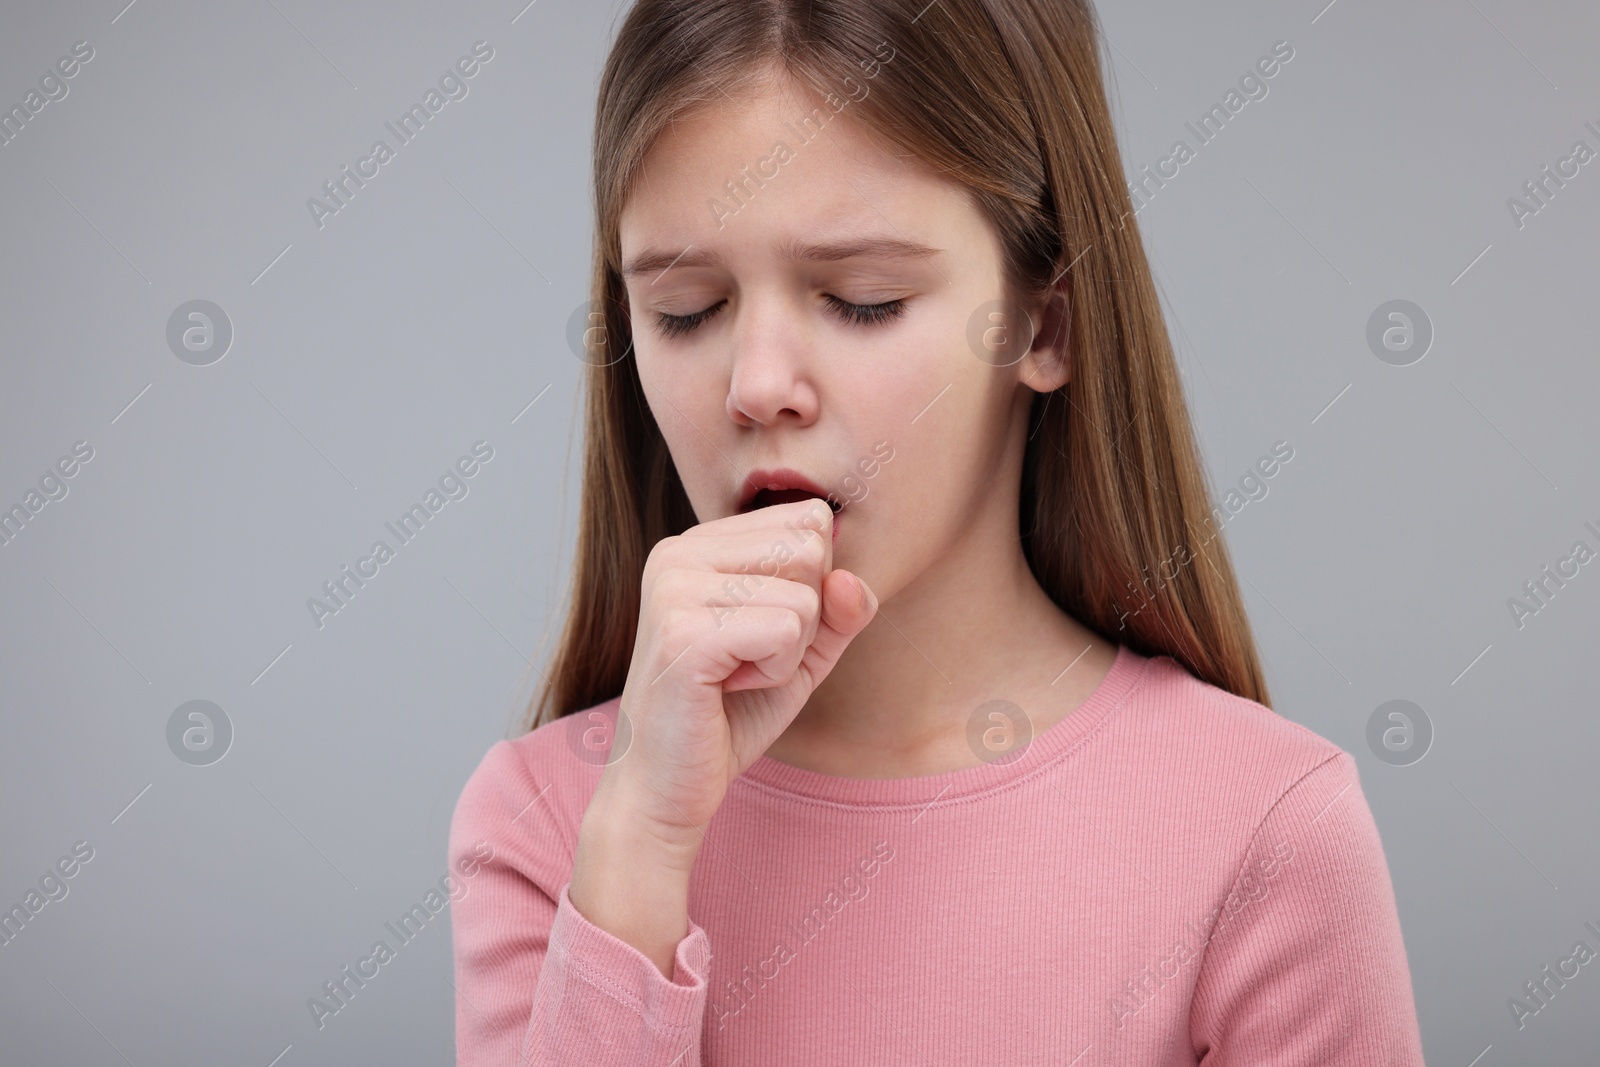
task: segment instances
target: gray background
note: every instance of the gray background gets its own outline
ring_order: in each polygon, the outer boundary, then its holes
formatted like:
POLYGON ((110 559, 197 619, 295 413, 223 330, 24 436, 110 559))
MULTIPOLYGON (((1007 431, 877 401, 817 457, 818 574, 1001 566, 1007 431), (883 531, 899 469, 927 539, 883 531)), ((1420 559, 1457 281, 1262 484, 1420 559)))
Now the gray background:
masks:
MULTIPOLYGON (((1 154, 0 507, 10 508, 81 438, 95 455, 0 555, 0 903, 9 909, 79 839, 96 853, 0 955, 0 1061, 11 1064, 448 1062, 454 1049, 448 911, 318 1031, 305 1003, 443 875, 451 808, 473 766, 519 717, 570 559, 576 510, 578 364, 564 338, 590 266, 589 140, 595 83, 621 4, 320 4, 296 0, 6 5, 0 16, 0 104, 9 109, 80 39, 96 54, 1 154), (481 38, 495 58, 321 230, 305 204, 481 38), (412 543, 319 630, 305 605, 481 439, 495 455, 412 543), (192 298, 220 304, 236 333, 226 357, 204 368, 180 361, 165 342, 168 317, 192 298), (205 768, 182 763, 165 739, 173 710, 196 698, 219 704, 235 730, 226 758, 205 768)), ((1506 1001, 1600 922, 1595 635, 1600 629, 1600 563, 1591 563, 1520 629, 1506 602, 1600 522, 1594 312, 1600 161, 1589 164, 1519 230, 1506 202, 1580 139, 1600 151, 1600 19, 1590 0, 1102 5, 1125 169, 1152 164, 1279 39, 1295 57, 1138 215, 1166 305, 1209 476, 1220 494, 1282 439, 1296 455, 1226 527, 1278 710, 1355 753, 1392 868, 1430 1064, 1592 1063, 1600 1036, 1600 962, 1589 966, 1519 1033, 1506 1001), (1392 298, 1420 304, 1437 334, 1421 362, 1392 367, 1367 347, 1367 318, 1392 298), (1426 758, 1405 767, 1383 762, 1365 740, 1373 710, 1397 697, 1419 704, 1436 731, 1426 758)))

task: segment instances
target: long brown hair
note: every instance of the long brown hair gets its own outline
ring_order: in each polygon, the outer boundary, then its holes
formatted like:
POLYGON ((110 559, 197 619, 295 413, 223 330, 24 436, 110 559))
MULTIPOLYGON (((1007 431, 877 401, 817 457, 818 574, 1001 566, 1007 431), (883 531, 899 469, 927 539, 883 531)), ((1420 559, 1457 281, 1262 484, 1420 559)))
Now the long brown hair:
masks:
POLYGON ((999 232, 1007 293, 1022 301, 1042 297, 1065 269, 1068 273, 1070 381, 1033 399, 1023 470, 1019 521, 1024 554, 1038 582, 1063 611, 1109 640, 1146 655, 1169 655, 1202 681, 1268 705, 1268 696, 1236 580, 1210 503, 1157 294, 1135 222, 1102 81, 1096 16, 1088 0, 637 0, 620 26, 599 85, 593 144, 596 242, 591 282, 591 328, 585 335, 587 412, 580 519, 568 609, 557 649, 524 724, 529 729, 618 696, 624 685, 636 635, 643 565, 653 545, 698 523, 639 382, 621 281, 618 217, 646 151, 660 132, 701 104, 737 93, 775 63, 837 101, 848 94, 851 117, 970 191, 999 232))

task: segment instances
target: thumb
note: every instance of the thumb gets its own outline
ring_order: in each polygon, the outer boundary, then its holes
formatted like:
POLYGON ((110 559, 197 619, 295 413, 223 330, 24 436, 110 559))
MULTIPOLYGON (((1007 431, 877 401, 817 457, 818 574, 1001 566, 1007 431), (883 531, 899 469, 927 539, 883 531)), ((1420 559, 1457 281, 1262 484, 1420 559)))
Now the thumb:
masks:
POLYGON ((813 687, 820 685, 849 644, 876 616, 878 604, 875 596, 860 577, 844 569, 834 569, 823 580, 821 616, 814 640, 801 659, 812 679, 813 687))

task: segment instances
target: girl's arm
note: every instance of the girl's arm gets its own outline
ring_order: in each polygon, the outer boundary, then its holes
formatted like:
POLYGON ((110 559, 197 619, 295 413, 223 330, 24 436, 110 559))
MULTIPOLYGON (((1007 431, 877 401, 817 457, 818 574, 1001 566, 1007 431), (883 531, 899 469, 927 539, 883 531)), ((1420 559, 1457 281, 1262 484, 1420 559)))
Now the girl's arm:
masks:
POLYGON ((707 999, 710 947, 704 930, 687 918, 686 902, 664 908, 664 901, 687 900, 687 868, 680 888, 674 868, 652 865, 649 845, 612 828, 630 824, 604 818, 605 804, 592 804, 578 843, 592 885, 622 887, 628 896, 596 894, 593 901, 580 897, 602 919, 650 947, 651 955, 587 918, 571 903, 567 884, 576 877, 571 833, 558 827, 547 798, 535 801, 551 783, 538 781, 517 748, 505 740, 492 747, 463 790, 452 821, 449 848, 452 872, 484 841, 492 845, 494 857, 463 882, 465 893, 451 906, 457 992, 456 1033, 458 1067, 581 1065, 585 1067, 699 1067, 701 1030, 707 999), (681 915, 682 937, 669 944, 672 914, 681 915))
POLYGON ((643 569, 635 647, 622 693, 608 711, 629 725, 629 743, 589 786, 590 764, 556 755, 538 759, 540 784, 522 753, 555 750, 553 722, 520 744, 494 745, 464 789, 451 824, 451 864, 484 838, 497 853, 454 907, 459 1064, 465 1067, 501 1062, 542 1065, 698 1067, 700 1032, 708 998, 709 939, 687 916, 688 878, 705 832, 732 782, 787 728, 856 634, 873 619, 878 603, 861 579, 832 566, 833 505, 808 497, 712 519, 654 544, 643 569), (541 791, 581 764, 587 780, 567 779, 563 799, 589 792, 583 817, 557 819, 541 791), (742 596, 730 604, 726 588, 738 578, 742 596))
POLYGON ((1203 1067, 1307 1067, 1336 1063, 1346 1067, 1424 1067, 1408 962, 1390 876, 1378 831, 1360 786, 1355 759, 1342 750, 1299 779, 1268 812, 1227 899, 1222 903, 1204 953, 1191 1008, 1190 1037, 1203 1067))
POLYGON ((689 931, 688 904, 690 875, 704 836, 699 832, 654 831, 639 813, 641 805, 628 797, 628 779, 603 776, 582 820, 568 895, 571 902, 587 920, 647 955, 668 979, 673 977, 676 950, 689 931))

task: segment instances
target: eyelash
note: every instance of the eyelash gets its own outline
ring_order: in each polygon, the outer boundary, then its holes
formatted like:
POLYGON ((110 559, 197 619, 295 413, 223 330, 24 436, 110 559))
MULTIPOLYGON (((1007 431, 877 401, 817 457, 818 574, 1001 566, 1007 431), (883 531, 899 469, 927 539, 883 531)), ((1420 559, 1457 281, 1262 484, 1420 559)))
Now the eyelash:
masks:
MULTIPOLYGON (((906 297, 877 304, 863 305, 847 302, 826 293, 824 298, 836 312, 849 323, 860 326, 879 325, 892 320, 903 314, 907 301, 906 297)), ((676 337, 689 333, 714 314, 723 305, 720 301, 707 309, 688 315, 681 316, 656 313, 657 328, 666 337, 676 337)))

